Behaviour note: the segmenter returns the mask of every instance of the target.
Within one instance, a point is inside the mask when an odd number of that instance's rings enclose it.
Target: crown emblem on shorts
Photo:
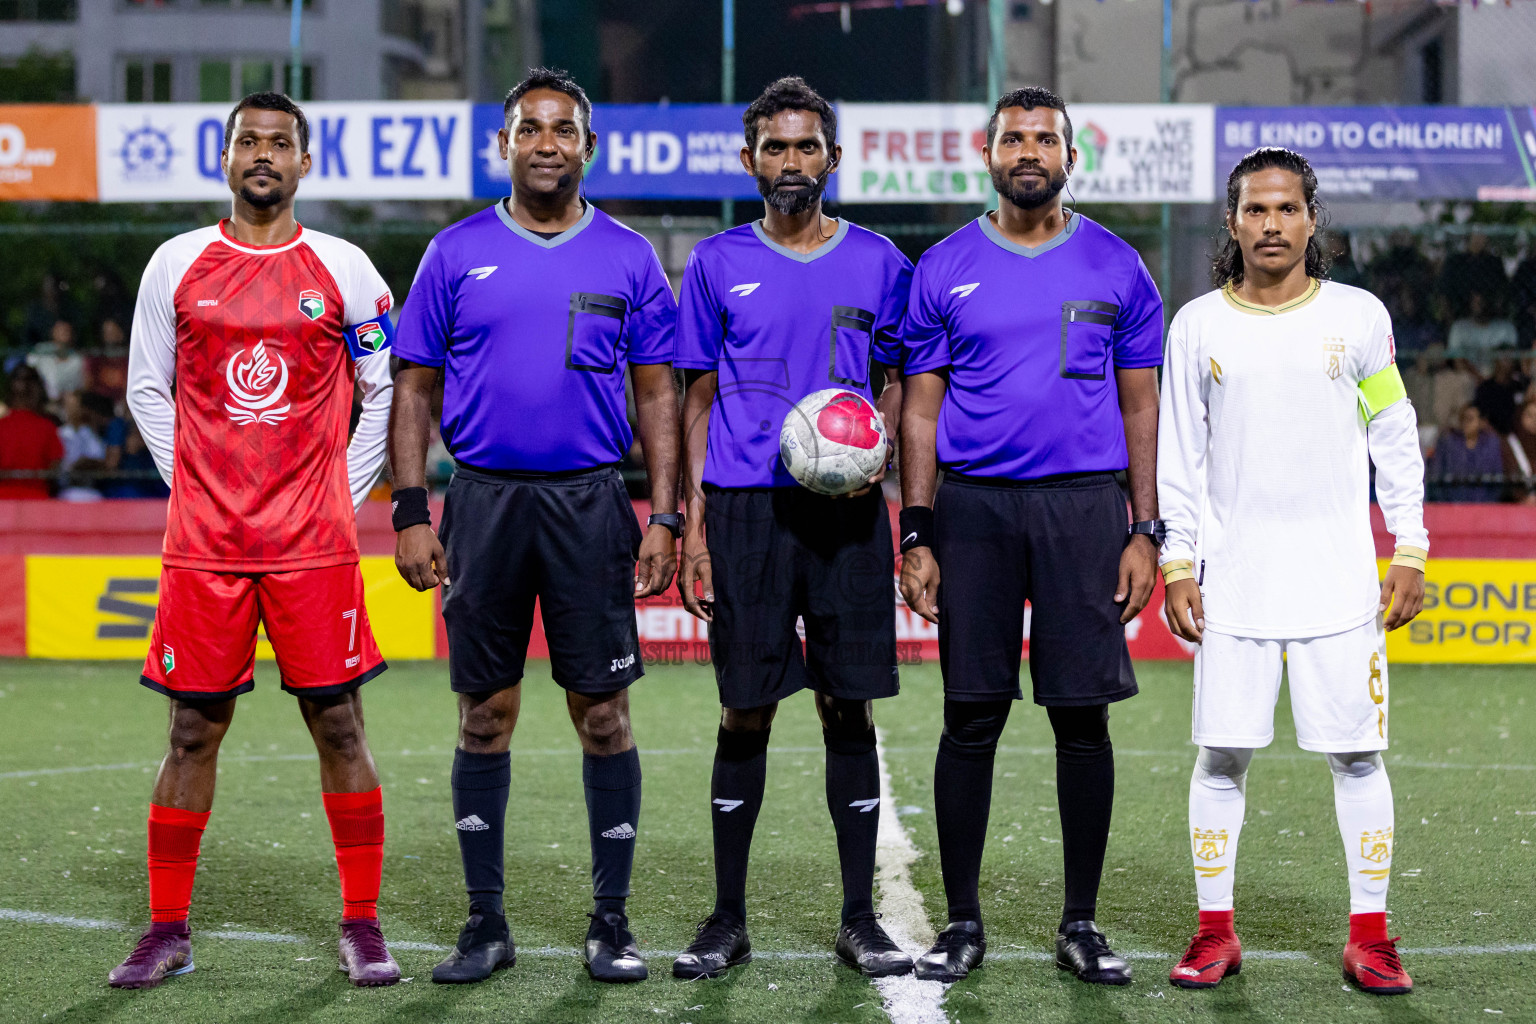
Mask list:
[[[1391,827],[1378,831],[1364,831],[1361,836],[1361,854],[1364,859],[1377,863],[1384,863],[1390,858],[1393,833]]]
[[[1196,828],[1193,832],[1193,842],[1194,856],[1199,860],[1210,861],[1220,858],[1225,854],[1229,838],[1229,832],[1225,830],[1204,830]]]

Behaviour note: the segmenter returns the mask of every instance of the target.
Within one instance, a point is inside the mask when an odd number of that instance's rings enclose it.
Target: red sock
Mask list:
[[[1385,912],[1350,914],[1350,933],[1349,942],[1353,944],[1386,941],[1388,937],[1386,916]]]
[[[335,847],[344,904],[343,919],[376,919],[382,869],[384,830],[381,788],[361,793],[322,793]]]
[[[211,812],[193,812],[151,803],[148,820],[148,861],[151,922],[183,922],[187,921],[201,838]]]
[[[1199,914],[1199,932],[1208,934],[1227,935],[1234,934],[1234,910],[1216,911],[1207,911],[1201,910]]]

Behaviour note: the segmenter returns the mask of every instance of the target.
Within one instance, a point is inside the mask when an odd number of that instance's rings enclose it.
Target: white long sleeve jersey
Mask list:
[[[1369,462],[1377,466],[1377,499],[1399,549],[1426,556],[1429,542],[1423,523],[1423,471],[1415,415],[1397,374],[1389,314],[1380,301],[1363,289],[1316,281],[1303,297],[1275,309],[1245,304],[1226,288],[1205,294],[1179,310],[1168,333],[1159,426],[1158,495],[1168,534],[1159,562],[1191,561],[1200,584],[1207,628],[1230,635],[1290,639],[1330,635],[1359,626],[1378,613],[1379,586],[1369,514]]]

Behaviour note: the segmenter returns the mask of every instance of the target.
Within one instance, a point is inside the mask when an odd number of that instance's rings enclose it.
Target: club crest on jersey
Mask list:
[[[167,675],[173,671],[175,666],[175,657],[173,649],[170,645],[164,645],[162,660],[163,670]]]
[[[302,314],[312,321],[318,320],[325,312],[325,305],[323,296],[319,291],[307,289],[300,292],[299,297],[299,309]]]
[[[377,352],[382,347],[386,340],[386,334],[378,322],[371,321],[354,327],[354,334],[359,346],[369,352]]]
[[[288,368],[280,355],[268,351],[264,341],[259,341],[248,353],[244,350],[231,357],[225,372],[231,400],[224,406],[232,421],[238,424],[264,423],[275,424],[286,418],[292,404],[283,401],[289,376]]]
[[[1204,830],[1195,828],[1192,835],[1194,856],[1198,859],[1206,861],[1213,861],[1225,855],[1230,833],[1226,830]]]
[[[1346,348],[1341,339],[1325,339],[1323,347],[1327,360],[1326,373],[1330,380],[1337,380],[1343,372],[1342,361]]]
[[[1389,828],[1374,832],[1368,831],[1363,832],[1360,839],[1361,845],[1361,854],[1364,859],[1376,863],[1384,863],[1390,858],[1393,830]]]

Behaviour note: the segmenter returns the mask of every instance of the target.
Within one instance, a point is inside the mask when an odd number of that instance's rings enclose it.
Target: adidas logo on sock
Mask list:
[[[457,821],[455,826],[457,830],[466,831],[478,831],[487,830],[491,827],[476,815],[472,814]]]
[[[626,822],[600,833],[603,838],[616,839],[635,839],[637,834],[633,827],[630,823]]]

